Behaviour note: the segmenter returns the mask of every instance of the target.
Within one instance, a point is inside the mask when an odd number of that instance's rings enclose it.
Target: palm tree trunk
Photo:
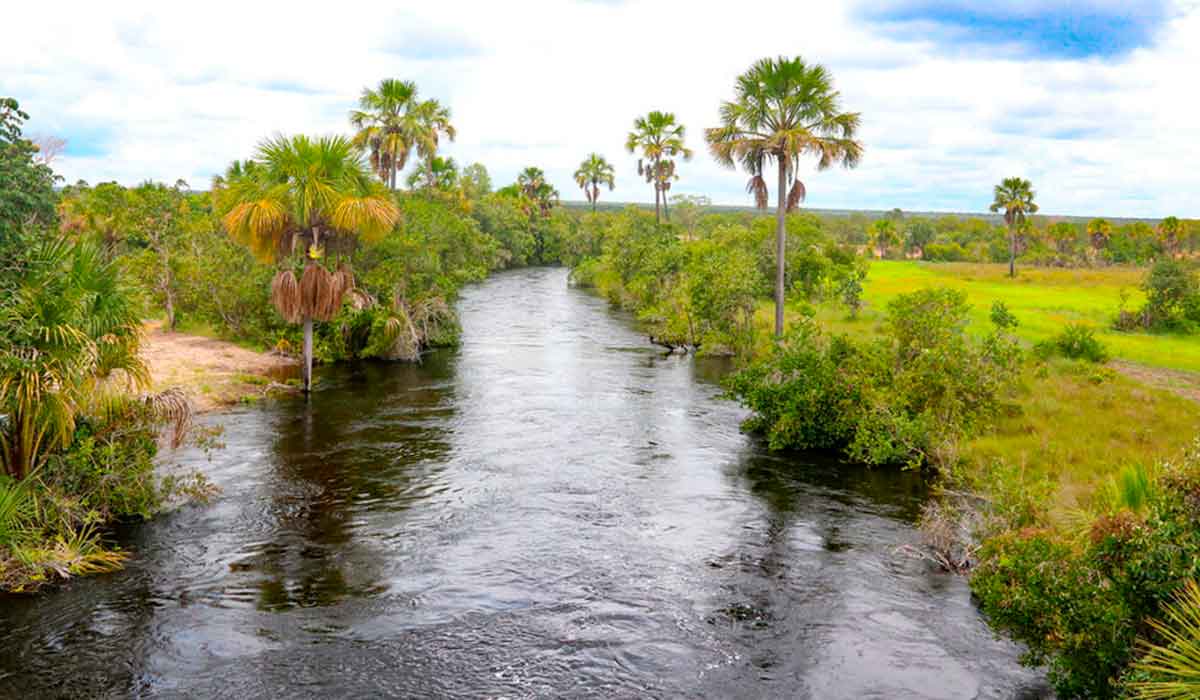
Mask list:
[[[313,321],[312,317],[306,315],[303,321],[303,331],[304,335],[303,348],[303,360],[304,362],[302,384],[303,382],[303,391],[308,394],[311,390],[312,378],[313,344]]]
[[[776,217],[776,258],[775,303],[775,338],[781,338],[784,332],[785,270],[786,234],[786,218],[787,174],[784,160],[780,157],[779,162],[778,185],[778,201]]]
[[[661,192],[658,179],[658,159],[656,158],[653,162],[653,173],[652,180],[654,185],[656,201],[655,200],[656,212],[656,224],[661,223],[660,212],[660,198]]]
[[[593,183],[592,188],[591,195],[592,213],[595,214],[597,209],[598,189],[598,184]]]
[[[1014,227],[1010,225],[1009,238],[1010,236],[1010,270],[1009,274],[1010,278],[1015,278],[1015,266],[1016,244],[1016,232]]]
[[[669,208],[667,198],[666,191],[664,188],[663,193],[663,200],[664,216],[664,220],[669,224]]]

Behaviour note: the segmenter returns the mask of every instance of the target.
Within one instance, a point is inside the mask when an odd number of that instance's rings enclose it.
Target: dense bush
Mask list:
[[[1082,324],[1073,323],[1064,327],[1063,331],[1053,338],[1049,343],[1039,346],[1039,350],[1046,354],[1057,354],[1070,359],[1084,360],[1095,363],[1105,363],[1109,358],[1108,350],[1096,336],[1095,331],[1092,327]]]
[[[1137,487],[1138,497],[1110,500],[1081,539],[1047,530],[1012,530],[988,540],[980,553],[980,563],[970,582],[989,623],[1027,645],[1027,663],[1049,665],[1051,681],[1061,697],[1105,698],[1121,695],[1130,664],[1137,658],[1137,636],[1156,639],[1148,620],[1160,617],[1163,607],[1184,584],[1200,575],[1200,451],[1196,450],[1179,465],[1164,465],[1150,485]]]
[[[897,297],[891,302],[883,339],[857,342],[843,336],[827,337],[811,320],[796,324],[772,357],[734,375],[728,383],[730,392],[754,411],[746,428],[765,434],[772,448],[822,448],[843,450],[850,458],[872,464],[904,462],[945,465],[955,459],[958,440],[982,427],[999,409],[1002,390],[1015,374],[1019,358],[1016,340],[1006,332],[1014,321],[1002,308],[992,315],[996,329],[981,343],[965,335],[969,308],[961,291],[924,290]]]
[[[1200,277],[1191,265],[1182,261],[1170,259],[1157,262],[1150,270],[1142,285],[1147,300],[1140,310],[1132,312],[1124,308],[1124,300],[1114,326],[1120,330],[1138,330],[1143,329],[1159,331],[1193,332],[1200,326]]]

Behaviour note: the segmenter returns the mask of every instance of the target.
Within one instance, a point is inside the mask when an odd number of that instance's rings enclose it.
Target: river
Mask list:
[[[77,581],[35,598],[0,600],[0,697],[372,698],[376,697],[1031,698],[1045,694],[1042,675],[1018,666],[1019,648],[992,635],[972,604],[965,581],[895,552],[898,545],[917,541],[913,524],[927,491],[919,475],[793,454],[772,454],[737,429],[744,410],[719,396],[720,361],[664,355],[601,299],[569,287],[564,269],[541,268],[504,273],[466,290],[460,303],[462,347],[429,354],[421,365],[373,364],[325,368],[312,399],[282,398],[208,418],[225,426],[224,448],[211,456],[185,450],[168,458],[204,470],[222,491],[209,505],[189,505],[119,535],[134,557],[121,573]]]

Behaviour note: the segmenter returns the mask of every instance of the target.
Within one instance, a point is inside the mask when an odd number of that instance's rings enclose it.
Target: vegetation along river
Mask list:
[[[499,274],[462,295],[463,346],[429,355],[421,365],[365,364],[325,369],[311,401],[287,398],[220,415],[226,446],[208,461],[199,453],[181,455],[184,463],[204,469],[223,491],[208,506],[190,506],[120,534],[135,557],[122,573],[74,581],[59,591],[0,604],[0,697],[636,697],[989,698],[1038,697],[1044,688],[1039,674],[1018,667],[1016,646],[994,638],[972,605],[965,581],[897,553],[896,546],[917,540],[913,524],[927,491],[917,473],[867,469],[794,454],[771,454],[737,429],[744,411],[720,396],[721,362],[664,355],[601,299],[568,286],[564,268],[539,268]]]

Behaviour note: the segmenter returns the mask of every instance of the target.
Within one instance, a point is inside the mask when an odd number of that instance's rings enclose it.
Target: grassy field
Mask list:
[[[1158,334],[1116,332],[1111,326],[1120,304],[1122,291],[1128,293],[1128,309],[1137,309],[1145,298],[1138,287],[1147,272],[1137,268],[1067,269],[1035,268],[1019,269],[1016,279],[1007,278],[1007,265],[996,264],[942,263],[938,264],[901,261],[877,261],[872,264],[865,286],[865,307],[858,320],[848,320],[844,308],[832,307],[820,309],[819,317],[832,330],[849,333],[869,332],[885,314],[887,302],[900,294],[927,287],[948,287],[963,290],[973,308],[972,325],[980,334],[989,328],[988,316],[993,302],[1002,300],[1020,321],[1018,335],[1032,343],[1055,337],[1067,323],[1081,323],[1093,327],[1114,358],[1146,366],[1200,372],[1200,337]],[[768,325],[771,312],[769,302],[760,311]]]
[[[1132,268],[1112,268],[1089,270],[1019,269],[1017,279],[1008,279],[1006,265],[948,264],[889,261],[873,263],[865,285],[865,306],[858,319],[848,319],[844,308],[833,304],[818,309],[818,319],[831,331],[872,336],[885,316],[887,302],[900,294],[927,287],[951,287],[965,291],[972,310],[972,327],[982,334],[990,328],[988,317],[993,301],[1002,300],[1019,320],[1018,334],[1031,343],[1056,336],[1065,324],[1073,322],[1092,325],[1115,359],[1153,368],[1139,377],[1136,372],[1060,360],[1026,371],[1015,393],[1015,410],[990,431],[964,445],[963,456],[980,476],[999,465],[1017,469],[1030,479],[1048,478],[1054,485],[1051,510],[1058,518],[1091,504],[1094,494],[1124,466],[1175,459],[1200,432],[1200,403],[1178,394],[1180,386],[1200,373],[1200,337],[1116,332],[1110,328],[1124,290],[1129,293],[1129,309],[1139,307],[1144,297],[1138,288],[1146,271]],[[771,347],[772,303],[762,301],[756,316],[762,352]]]

